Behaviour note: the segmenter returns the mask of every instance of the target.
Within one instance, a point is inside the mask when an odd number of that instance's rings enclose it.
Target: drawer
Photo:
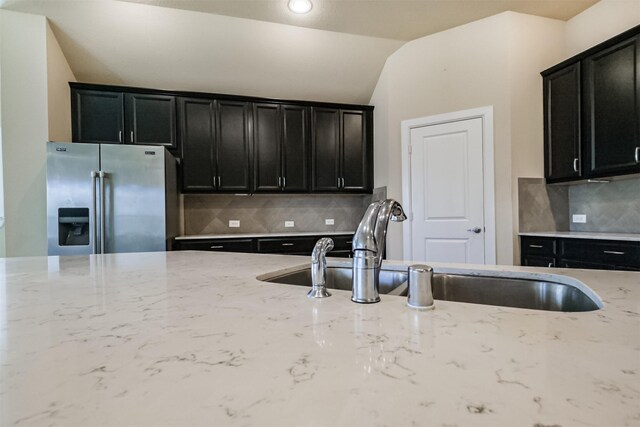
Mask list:
[[[539,255],[554,256],[556,253],[556,239],[554,238],[535,237],[527,236],[521,236],[521,251],[523,255]]]
[[[635,268],[640,268],[640,242],[626,242],[595,240],[573,239],[563,239],[560,244],[562,259],[568,259],[577,260],[590,263],[604,264],[614,266],[623,266]]]
[[[257,249],[259,253],[305,253],[310,256],[317,239],[314,237],[292,237],[290,238],[261,238],[257,240]]]
[[[175,242],[176,250],[190,250],[213,251],[238,252],[252,253],[255,252],[254,239],[229,239],[207,240],[193,240],[179,240]]]
[[[529,256],[523,257],[522,266],[540,267],[546,267],[550,268],[556,266],[555,258],[553,257],[538,256],[532,255],[534,256]]]
[[[346,251],[351,252],[352,248],[353,235],[340,235],[338,236],[329,236],[334,242],[334,249],[330,252]],[[323,236],[318,236],[318,239],[322,237]]]

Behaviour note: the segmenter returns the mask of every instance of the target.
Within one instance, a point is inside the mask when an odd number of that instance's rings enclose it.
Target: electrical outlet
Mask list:
[[[232,228],[239,228],[240,226],[240,221],[238,220],[229,220],[229,227]]]
[[[325,219],[325,225],[334,225],[334,219]]]
[[[294,221],[285,221],[285,227],[287,228],[294,227]]]
[[[572,217],[572,222],[575,223],[585,223],[587,222],[587,218],[586,214],[573,214]]]

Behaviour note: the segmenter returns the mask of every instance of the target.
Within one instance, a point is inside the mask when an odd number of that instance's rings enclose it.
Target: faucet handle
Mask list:
[[[407,306],[414,309],[425,310],[430,310],[434,308],[434,303],[432,285],[433,270],[431,266],[415,264],[409,267],[408,270],[408,293]]]

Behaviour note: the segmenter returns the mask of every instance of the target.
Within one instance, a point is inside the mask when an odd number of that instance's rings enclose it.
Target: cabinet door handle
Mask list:
[[[280,177],[278,177],[278,187],[282,187],[282,178]]]
[[[605,250],[602,252],[606,254],[619,255],[623,255],[626,253],[621,251],[615,251]]]
[[[217,176],[217,186],[219,190],[221,186],[221,180],[220,176]]]
[[[294,243],[282,243],[282,246],[294,246]]]
[[[121,144],[122,141],[122,131],[119,131],[118,134],[118,139]]]
[[[130,142],[133,143],[134,143],[134,131],[131,131],[130,134],[130,139],[131,137]]]
[[[554,262],[550,262],[548,265],[548,268],[552,268],[554,266],[553,263]]]
[[[222,245],[213,245],[209,247],[212,249],[222,249],[225,247]]]
[[[345,185],[344,182],[344,178],[341,178],[341,185],[344,190]]]
[[[286,177],[282,177],[282,187],[283,189],[286,188]]]
[[[541,245],[530,244],[529,246],[530,248],[534,248],[539,249],[544,247]]]
[[[635,161],[636,163],[640,163],[640,146],[637,146],[635,149]]]
[[[337,178],[337,187],[339,190],[340,186],[340,178]]]
[[[578,164],[579,160],[578,158],[574,158],[573,163],[573,168],[574,172],[579,172],[579,168]]]
[[[352,244],[352,241],[347,241],[346,244]]]

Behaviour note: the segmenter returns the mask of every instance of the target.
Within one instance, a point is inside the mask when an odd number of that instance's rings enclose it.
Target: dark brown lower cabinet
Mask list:
[[[640,242],[573,238],[563,238],[528,236],[521,236],[521,265],[526,266],[590,269],[640,271]]]
[[[278,254],[299,255],[310,256],[316,242],[323,237],[331,237],[334,241],[334,249],[328,253],[328,256],[335,257],[350,257],[353,235],[349,234],[328,236],[322,235],[307,236],[275,237],[260,237],[236,239],[231,238],[211,239],[185,239],[175,240],[172,246],[172,250],[190,250],[236,252],[249,253]]]

